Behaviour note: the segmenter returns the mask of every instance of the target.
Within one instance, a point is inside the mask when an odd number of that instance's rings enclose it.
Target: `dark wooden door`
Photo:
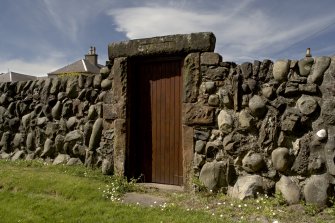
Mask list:
[[[130,173],[136,177],[141,176],[143,181],[148,182],[176,185],[182,185],[183,178],[182,167],[181,132],[181,91],[182,87],[181,70],[181,60],[164,60],[160,61],[139,61],[132,64],[130,82],[131,93],[130,120],[130,137],[129,141],[130,149],[129,153]]]

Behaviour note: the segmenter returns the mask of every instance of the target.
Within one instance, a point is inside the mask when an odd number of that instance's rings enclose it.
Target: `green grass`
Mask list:
[[[331,207],[322,211],[301,204],[293,206],[285,206],[281,197],[270,198],[266,196],[261,196],[257,199],[244,201],[236,200],[222,194],[212,194],[204,192],[198,193],[183,193],[161,192],[153,190],[143,189],[133,182],[128,182],[121,178],[102,175],[99,170],[93,170],[80,166],[53,166],[37,161],[20,161],[12,162],[0,160],[0,223],[13,222],[134,222],[185,222],[189,223],[198,222],[266,222],[306,222],[335,222],[335,208]],[[154,207],[145,207],[138,205],[123,204],[120,200],[123,194],[130,191],[135,191],[163,196],[168,199],[168,204]]]
[[[199,211],[194,211],[190,212],[182,208],[176,206],[148,208],[137,205],[128,205],[115,201],[111,201],[111,197],[116,200],[125,192],[136,189],[133,183],[127,183],[121,179],[112,177],[104,176],[98,171],[87,169],[83,167],[49,166],[39,162],[28,162],[24,161],[16,162],[11,162],[0,160],[0,222],[68,222],[226,222],[211,216],[210,214]],[[111,192],[106,192],[106,186],[117,185],[118,190]]]

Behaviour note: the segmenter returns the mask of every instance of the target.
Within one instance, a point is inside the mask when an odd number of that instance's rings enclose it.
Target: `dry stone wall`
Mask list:
[[[312,57],[308,55],[300,60],[257,61],[238,64],[231,62],[223,62],[220,55],[213,52],[215,44],[215,36],[211,33],[169,36],[111,44],[109,48],[109,59],[108,66],[102,68],[100,75],[48,79],[23,82],[0,83],[0,158],[13,160],[22,159],[37,159],[56,164],[62,163],[70,165],[78,163],[101,168],[103,173],[124,175],[127,162],[127,143],[127,119],[130,112],[128,104],[128,61],[134,57],[179,56],[185,56],[183,65],[182,130],[184,188],[189,188],[193,178],[195,187],[203,186],[209,191],[226,193],[238,199],[254,197],[259,193],[281,193],[289,204],[297,203],[302,199],[321,206],[327,205],[330,197],[334,196],[335,168],[335,57]]]
[[[103,173],[111,173],[113,169],[113,128],[103,129],[104,125],[103,114],[103,102],[111,87],[112,80],[108,77],[109,71],[107,68],[107,72],[94,76],[86,76],[82,75],[77,77],[59,78],[22,82],[9,82],[0,84],[0,131],[1,135],[0,147],[1,151],[0,158],[13,160],[22,159],[30,160],[33,159],[39,159],[56,164],[64,163],[69,165],[78,164],[84,164],[87,166],[95,166],[102,167]]]
[[[231,62],[222,62],[221,55],[214,53],[192,53],[185,59],[184,96],[184,124],[194,127],[194,153],[193,164],[194,174],[207,189],[213,191],[222,191],[240,199],[255,197],[257,193],[270,193],[278,192],[282,194],[288,203],[298,203],[303,197],[306,201],[326,206],[329,196],[334,196],[335,156],[335,97],[335,57],[306,57],[298,61],[290,60],[279,60],[274,63],[270,60],[247,62],[239,65]]]

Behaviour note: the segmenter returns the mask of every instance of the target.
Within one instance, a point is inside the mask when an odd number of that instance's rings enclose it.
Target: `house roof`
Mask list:
[[[65,66],[57,70],[47,74],[50,75],[55,75],[67,73],[90,73],[95,74],[99,73],[101,67],[103,67],[103,66],[99,64],[95,65],[90,62],[86,59],[82,59],[70,64]]]
[[[9,71],[10,72],[0,74],[0,82],[8,82],[21,81],[36,80],[37,78],[36,76],[28,75],[20,73]]]

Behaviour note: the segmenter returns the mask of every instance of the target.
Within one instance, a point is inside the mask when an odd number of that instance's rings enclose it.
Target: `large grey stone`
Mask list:
[[[112,86],[113,81],[110,79],[104,79],[103,81],[102,79],[101,86],[102,90],[109,90]]]
[[[102,118],[98,118],[95,122],[93,126],[92,132],[89,143],[89,150],[92,151],[96,150],[99,146],[101,139],[102,132],[103,126],[103,120]]]
[[[142,39],[138,39],[132,40],[113,43],[108,45],[108,56],[111,61],[115,58],[122,57],[143,56],[166,55],[183,54],[187,54],[193,52],[212,52],[214,51],[216,39],[213,33],[207,32],[203,33],[195,33],[184,35],[173,35]]]
[[[305,115],[311,115],[317,109],[318,105],[317,101],[312,97],[311,96],[303,95],[297,100],[297,106],[301,113]]]
[[[275,80],[282,82],[287,80],[287,76],[289,71],[290,65],[290,61],[288,60],[279,60],[275,62],[273,66],[273,76]]]
[[[249,151],[244,157],[242,160],[242,168],[248,172],[251,173],[257,172],[263,169],[265,165],[265,163],[262,155],[258,153],[255,153],[251,151]]]
[[[206,142],[202,140],[197,140],[195,144],[195,152],[200,153],[198,154],[202,154],[204,153],[205,145],[206,147]]]
[[[70,156],[67,154],[58,154],[58,155],[55,159],[52,164],[55,165],[63,164],[67,164],[70,159]]]
[[[289,157],[289,151],[287,148],[283,147],[279,147],[272,151],[271,157],[272,163],[274,168],[279,171],[282,172],[286,171],[289,167],[289,162],[290,164]]]
[[[251,111],[251,113],[255,116],[260,118],[264,116],[266,114],[267,108],[264,101],[261,96],[255,95],[249,100],[249,107]]]
[[[301,76],[308,76],[312,67],[313,63],[314,63],[314,59],[311,57],[307,57],[302,59],[298,62],[299,71]]]
[[[327,69],[329,66],[331,61],[330,57],[327,57],[324,56],[320,57],[316,57],[315,59],[315,63],[313,69],[314,67],[312,74],[309,75],[307,81],[309,83],[319,83],[320,85],[320,82],[322,79],[324,73]]]
[[[23,150],[19,150],[15,152],[11,159],[13,161],[15,161],[19,159],[24,159],[25,155],[25,152]]]
[[[65,142],[69,142],[73,141],[82,140],[83,138],[83,132],[82,132],[79,130],[74,130],[72,131],[67,133],[64,140]]]
[[[213,94],[209,96],[208,100],[208,104],[209,106],[218,107],[220,103],[219,95],[215,94]]]
[[[103,159],[101,168],[102,174],[107,175],[111,175],[113,172],[113,164],[111,160],[109,159]]]
[[[303,193],[307,204],[308,203],[309,203],[317,205],[322,207],[327,205],[328,199],[329,201],[329,195],[331,194],[328,194],[330,187],[329,179],[328,174],[324,174],[320,175],[313,175],[307,180],[305,185],[303,189]]]
[[[243,63],[241,64],[241,68],[242,74],[245,79],[251,77],[253,71],[253,67],[252,63],[248,62]]]
[[[209,191],[213,191],[214,192],[218,190],[223,187],[224,187],[225,190],[228,185],[228,183],[226,179],[227,169],[227,163],[223,161],[218,162],[214,160],[215,161],[205,163],[205,164],[202,168],[200,174],[199,179],[206,187]]]
[[[229,134],[233,129],[234,125],[234,120],[232,116],[225,110],[221,110],[218,116],[218,126],[221,131],[225,134]]]
[[[263,193],[264,189],[263,179],[261,176],[257,175],[246,175],[244,176],[239,176],[233,188],[230,192],[229,195],[234,198],[242,200],[249,198],[254,198],[257,196],[257,192],[259,193]]]
[[[57,120],[59,120],[61,116],[62,109],[62,105],[60,101],[57,101],[56,105],[53,107],[51,113],[53,118]]]
[[[205,155],[197,154],[199,153],[194,153],[193,162],[194,167],[197,168],[201,168],[205,163]]]
[[[296,204],[300,202],[300,189],[297,184],[288,177],[283,175],[280,179],[276,184],[276,193],[277,193],[281,194],[288,204]]]
[[[328,139],[326,144],[324,148],[326,160],[327,168],[328,172],[332,175],[335,176],[335,136],[328,136]]]
[[[247,130],[251,128],[254,124],[254,117],[251,115],[249,110],[243,109],[245,110],[242,110],[239,114],[238,119],[239,123],[239,127],[244,130]]]

